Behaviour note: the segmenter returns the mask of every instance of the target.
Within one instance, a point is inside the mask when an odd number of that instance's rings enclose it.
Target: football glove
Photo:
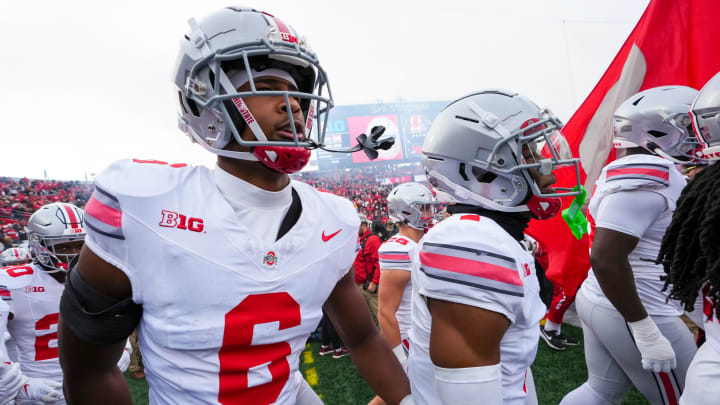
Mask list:
[[[19,392],[17,398],[51,403],[64,399],[62,384],[51,380],[38,378],[29,378],[25,383],[23,387]]]
[[[0,366],[0,404],[5,404],[12,399],[14,399],[18,392],[23,387],[23,377],[20,371],[20,367],[19,363],[14,363],[8,364],[3,362]]]
[[[676,358],[675,353],[669,341],[662,334],[652,319],[649,316],[639,321],[633,322],[628,322],[642,359],[642,365],[645,370],[656,372],[667,372],[676,367]]]

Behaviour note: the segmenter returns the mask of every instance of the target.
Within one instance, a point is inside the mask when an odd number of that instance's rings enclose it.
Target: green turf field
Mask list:
[[[365,404],[373,397],[373,393],[358,374],[349,356],[342,359],[335,360],[329,355],[322,357],[318,355],[319,343],[312,343],[302,355],[300,360],[302,372],[327,405],[347,405]],[[582,345],[568,348],[564,351],[558,352],[548,348],[544,341],[540,341],[537,358],[532,368],[540,405],[556,405],[564,395],[584,382],[587,376]],[[133,396],[135,405],[147,405],[147,384],[143,381],[128,379]],[[648,403],[634,388],[624,400],[623,405],[643,405]],[[566,325],[562,328],[564,333],[582,340],[582,330]]]

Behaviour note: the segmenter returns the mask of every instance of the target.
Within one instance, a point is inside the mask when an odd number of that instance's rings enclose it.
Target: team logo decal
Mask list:
[[[263,258],[263,265],[270,268],[274,268],[277,265],[278,261],[277,255],[272,251],[269,251]]]

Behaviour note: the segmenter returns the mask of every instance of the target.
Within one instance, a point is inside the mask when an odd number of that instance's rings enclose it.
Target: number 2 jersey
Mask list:
[[[7,321],[7,328],[16,344],[22,373],[28,377],[49,379],[60,383],[64,380],[58,357],[57,326],[59,315],[59,304],[64,286],[44,270],[39,264],[31,263],[26,265],[10,266],[0,269],[0,285],[4,286],[7,292],[0,291],[9,305],[9,312],[13,314],[11,319]]]
[[[421,241],[419,255],[420,269],[413,273],[413,310],[411,336],[411,355],[422,357],[418,363],[430,366],[429,347],[432,318],[425,301],[426,297],[480,308],[504,315],[511,323],[501,342],[502,395],[504,404],[525,404],[526,391],[525,382],[526,372],[535,359],[539,336],[539,321],[544,316],[546,309],[539,296],[539,284],[536,276],[533,257],[514,239],[492,219],[478,215],[457,213],[439,223],[430,230]],[[433,376],[414,374],[412,358],[410,364],[410,376],[416,375],[420,381],[412,381],[413,389],[418,386],[425,387],[413,393],[416,404],[436,404],[440,402],[434,389],[434,367],[424,367],[421,373]]]
[[[326,193],[322,193],[303,183],[291,181],[302,205],[302,212],[296,224],[279,240],[267,243],[251,234],[217,188],[212,171],[206,168],[138,161],[118,161],[96,177],[96,188],[86,207],[87,247],[104,260],[123,271],[131,282],[133,301],[143,306],[143,314],[139,326],[139,343],[150,389],[150,404],[202,403],[207,404],[295,404],[296,380],[292,376],[298,369],[299,356],[310,333],[315,330],[322,316],[321,307],[339,280],[346,274],[352,263],[359,220],[353,206],[348,200]]]

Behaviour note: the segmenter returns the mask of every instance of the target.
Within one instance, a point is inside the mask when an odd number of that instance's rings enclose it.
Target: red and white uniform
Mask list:
[[[63,376],[58,357],[57,328],[59,313],[59,303],[64,286],[49,274],[38,264],[31,263],[26,265],[10,266],[0,269],[0,285],[5,286],[10,293],[9,305],[13,318],[8,321],[8,329],[17,347],[18,355],[22,373],[27,377],[48,379],[62,384]]]
[[[626,156],[611,163],[604,168],[598,180],[588,209],[596,228],[605,228],[633,236],[640,240],[628,257],[638,295],[643,305],[664,337],[668,339],[676,355],[677,366],[672,373],[655,373],[643,369],[640,354],[627,323],[603,293],[592,269],[576,296],[576,307],[583,324],[585,353],[589,377],[586,383],[565,396],[560,405],[589,405],[619,401],[634,386],[652,403],[676,403],[685,383],[685,374],[696,349],[692,335],[679,316],[684,312],[679,303],[667,300],[667,291],[663,292],[663,267],[655,263],[666,229],[671,222],[677,199],[687,182],[670,161],[655,156],[642,154]]]
[[[7,330],[7,325],[10,308],[6,301],[10,299],[10,292],[3,287],[5,286],[0,286],[0,356],[0,366],[1,369],[4,364],[10,363],[10,359],[8,353],[5,342],[5,334]]]
[[[131,282],[134,302],[144,306],[139,328],[139,342],[150,388],[150,404],[229,404],[244,403],[295,404],[299,356],[309,335],[317,326],[322,316],[321,307],[339,280],[346,274],[352,263],[359,220],[351,203],[343,198],[320,192],[303,183],[291,182],[302,203],[302,214],[290,231],[277,241],[260,238],[247,228],[245,214],[233,208],[220,191],[212,171],[206,168],[138,161],[118,161],[96,177],[96,189],[86,207],[87,246],[104,260],[122,270]]]
[[[413,273],[413,320],[410,336],[411,340],[409,370],[415,404],[437,404],[441,402],[435,389],[435,371],[429,355],[429,344],[432,319],[425,301],[425,297],[468,305],[503,314],[511,323],[501,342],[502,394],[504,405],[536,403],[536,395],[526,378],[531,379],[529,368],[535,358],[539,336],[539,322],[545,314],[546,309],[539,296],[539,288],[532,255],[495,222],[489,218],[473,214],[455,214],[433,227],[421,241],[419,255],[420,269]]]
[[[596,183],[596,187],[588,208],[596,227],[606,228],[634,236],[640,240],[637,245],[627,258],[632,268],[638,294],[648,314],[679,316],[683,312],[681,306],[675,302],[666,302],[667,292],[661,292],[665,282],[659,278],[664,275],[663,266],[655,263],[665,232],[671,221],[676,205],[676,201],[686,184],[686,180],[670,161],[652,155],[631,155],[614,161],[605,167]],[[615,308],[602,292],[592,269],[582,287],[582,294],[596,304],[612,309]],[[644,208],[644,215],[639,216],[632,207],[640,203]]]
[[[379,252],[380,271],[395,270],[413,272],[418,268],[417,254],[418,248],[418,244],[414,241],[406,237],[400,236],[395,236],[390,239],[381,245]],[[409,281],[404,290],[400,304],[395,314],[399,326],[401,339],[404,347],[409,348],[408,341],[411,324],[411,313],[412,281]]]
[[[704,315],[704,325],[706,336],[706,343],[699,348],[689,367],[687,372],[685,388],[680,399],[680,405],[690,405],[708,403],[709,398],[720,398],[720,355],[720,318],[712,313],[711,309],[714,305],[713,301],[707,296],[709,285],[705,285],[702,292]]]

